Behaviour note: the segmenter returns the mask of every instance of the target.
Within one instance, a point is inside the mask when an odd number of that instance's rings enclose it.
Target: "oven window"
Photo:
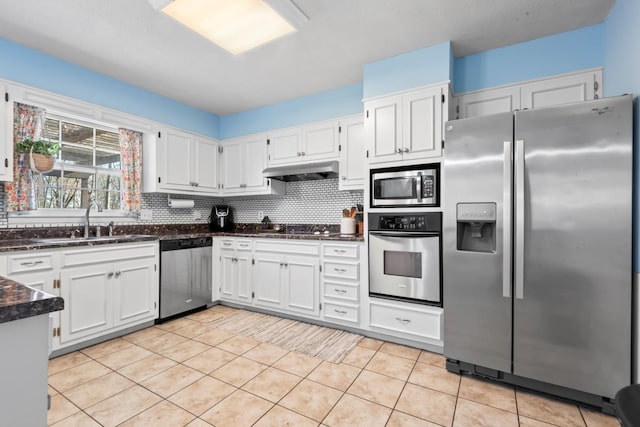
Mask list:
[[[375,199],[416,199],[416,187],[414,178],[402,177],[397,178],[388,178],[375,180]]]
[[[422,278],[422,253],[418,252],[396,251],[384,251],[384,274],[398,276],[414,278]]]

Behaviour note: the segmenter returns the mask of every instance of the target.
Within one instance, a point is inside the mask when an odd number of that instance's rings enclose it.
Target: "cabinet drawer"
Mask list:
[[[370,302],[370,326],[390,331],[391,334],[396,333],[400,333],[428,339],[437,340],[441,340],[442,314],[442,309],[427,307],[416,309],[375,302]]]
[[[357,281],[359,278],[359,263],[353,263],[329,262],[325,261],[324,266],[323,273],[324,271],[324,277],[339,278],[349,280],[353,280]]]
[[[49,270],[53,268],[53,253],[47,253],[41,254],[31,253],[33,254],[17,255],[12,255],[8,256],[8,274],[36,271]]]
[[[359,245],[348,245],[328,244],[324,244],[323,247],[323,255],[326,256],[335,257],[350,258],[357,259],[359,255]]]
[[[87,247],[81,250],[75,250],[65,251],[60,254],[61,257],[60,262],[62,267],[78,266],[82,265],[117,261],[143,258],[156,256],[159,250],[159,246],[157,242],[153,244],[134,245],[103,245],[91,247]]]
[[[269,239],[267,240],[255,240],[255,247],[256,251],[259,251],[275,253],[287,253],[299,255],[310,255],[319,256],[320,246],[318,243],[294,242],[278,241],[278,239]]]
[[[329,303],[325,303],[324,308],[325,312],[324,313],[324,318],[332,319],[354,323],[359,323],[359,310],[357,306],[344,305],[340,304]]]
[[[356,284],[344,284],[328,281],[324,281],[324,298],[333,298],[350,301],[357,302],[358,300],[358,294],[359,286]]]

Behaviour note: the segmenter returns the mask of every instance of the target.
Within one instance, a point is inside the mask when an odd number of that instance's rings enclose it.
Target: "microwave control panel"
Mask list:
[[[423,191],[422,198],[433,198],[434,196],[434,176],[432,175],[423,175],[422,178],[422,185]]]

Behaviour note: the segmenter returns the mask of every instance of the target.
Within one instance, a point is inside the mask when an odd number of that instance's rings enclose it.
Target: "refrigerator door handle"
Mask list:
[[[523,299],[524,283],[524,240],[525,200],[524,169],[525,165],[524,152],[524,140],[516,140],[515,153],[515,185],[516,197],[515,216],[516,225],[515,232],[515,288],[515,298],[519,299]]]
[[[503,274],[503,297],[511,298],[511,281],[512,247],[512,226],[511,215],[513,175],[512,162],[512,141],[504,141],[503,178],[503,261],[502,276]]]

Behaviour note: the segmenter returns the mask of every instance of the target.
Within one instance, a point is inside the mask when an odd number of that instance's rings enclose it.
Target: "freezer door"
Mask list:
[[[512,311],[511,288],[511,205],[513,114],[506,113],[494,115],[446,122],[445,156],[443,172],[444,191],[443,252],[444,355],[448,358],[471,363],[506,372],[511,371],[511,317]]]
[[[631,266],[632,105],[630,95],[557,107],[516,112],[516,147],[521,147],[515,163],[525,166],[514,174],[523,180],[514,185],[524,191],[516,199],[516,218],[524,219],[515,240],[522,253],[516,255],[514,274],[515,293],[514,306],[514,374],[611,398],[619,388],[631,383]]]

